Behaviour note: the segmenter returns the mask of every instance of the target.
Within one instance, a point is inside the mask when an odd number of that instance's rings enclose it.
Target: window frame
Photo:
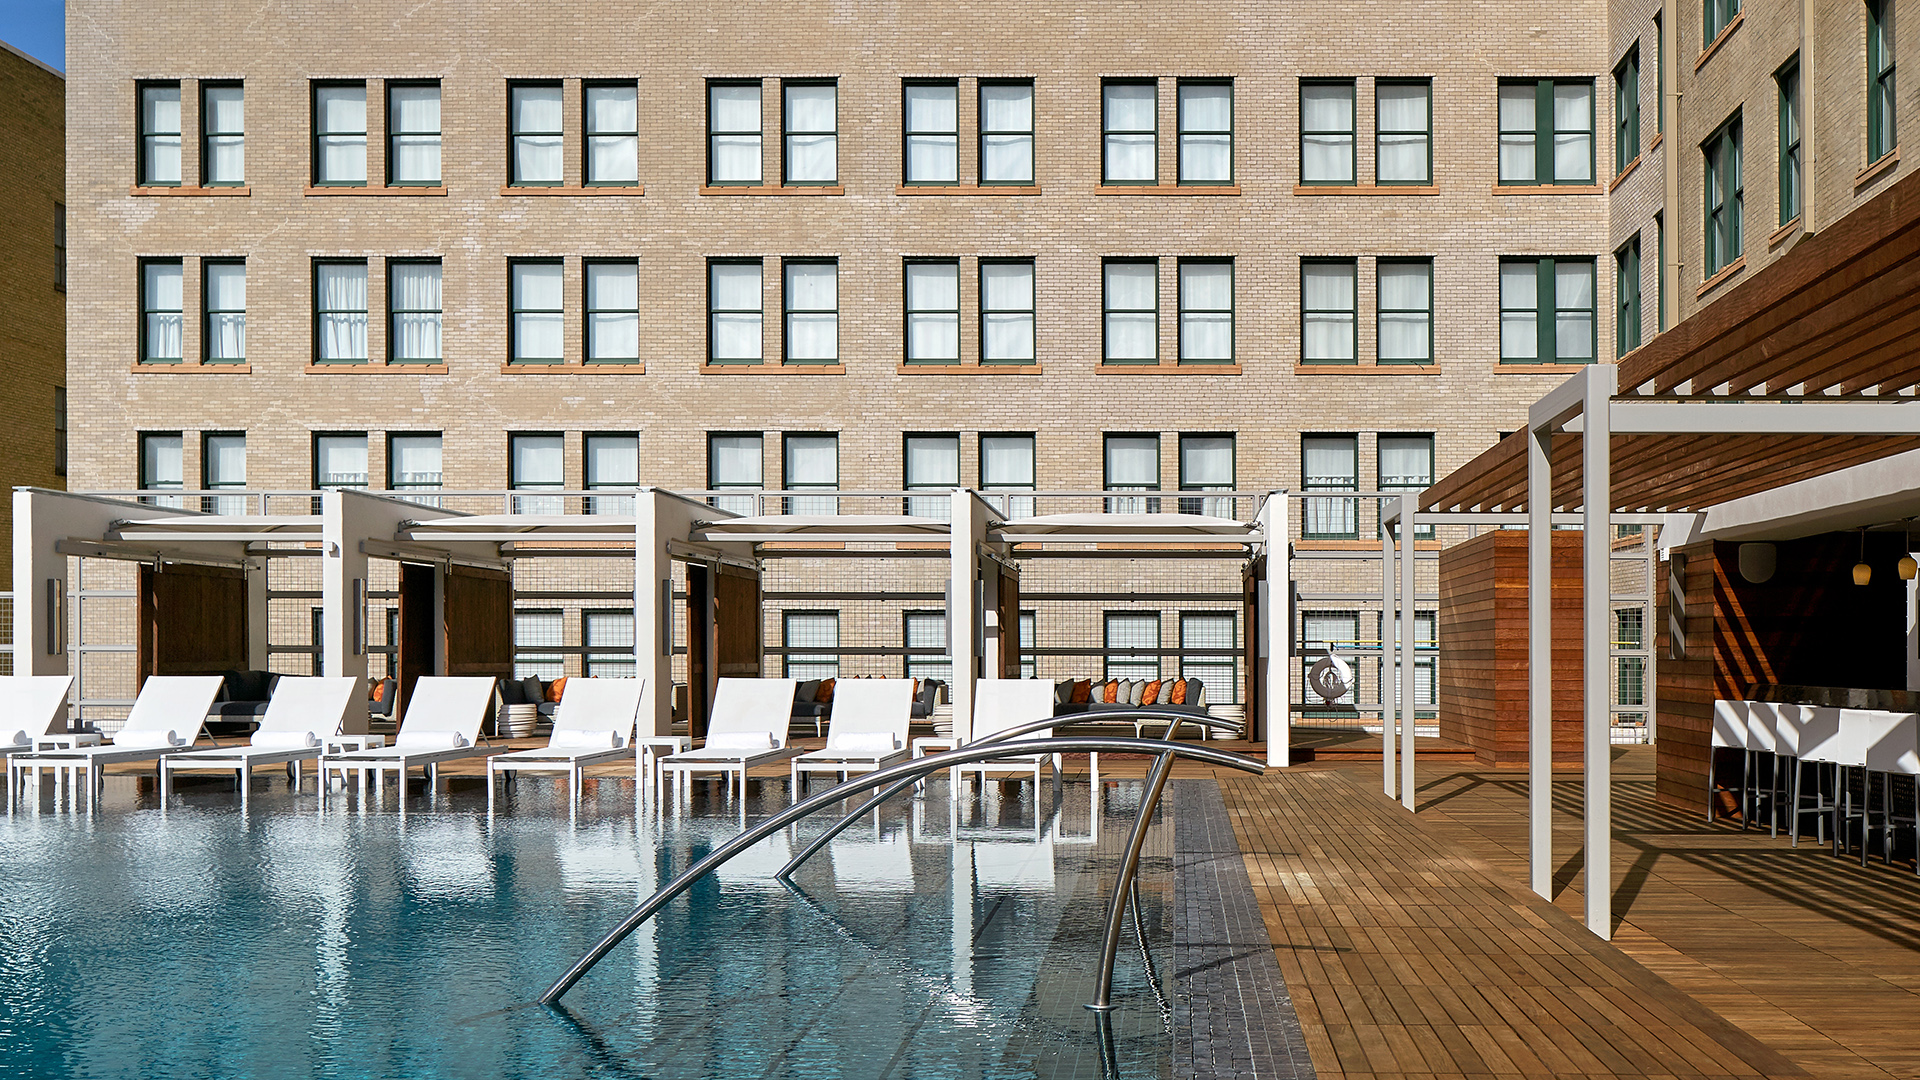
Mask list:
[[[1157,493],[1163,489],[1162,439],[1159,432],[1133,431],[1108,431],[1102,433],[1102,478],[1103,510],[1107,513],[1158,513],[1161,500],[1148,494],[1136,495],[1131,494],[1111,495],[1116,491],[1126,492]],[[1117,439],[1150,441],[1153,448],[1154,471],[1151,486],[1115,488],[1111,470],[1111,445]],[[1121,505],[1137,503],[1143,508],[1135,510],[1121,509]]]
[[[1639,46],[1637,41],[1629,47],[1613,70],[1615,95],[1614,140],[1616,177],[1638,158],[1640,153]]]
[[[1654,29],[1656,88],[1656,105],[1655,109],[1656,135],[1664,135],[1665,97],[1665,81],[1664,58],[1665,53],[1664,22],[1662,13],[1657,11],[1652,14],[1651,21]]]
[[[1437,479],[1436,433],[1431,431],[1381,431],[1376,433],[1376,492],[1419,492],[1432,485]],[[1416,480],[1411,484],[1389,484],[1383,468],[1385,456],[1383,443],[1387,440],[1405,440],[1423,443],[1426,454],[1425,481]],[[1432,522],[1416,522],[1415,540],[1433,539],[1435,535]]]
[[[1710,278],[1738,261],[1744,253],[1744,183],[1742,113],[1737,108],[1734,115],[1720,125],[1701,145],[1704,159],[1703,180],[1703,279]]]
[[[1301,492],[1351,493],[1359,491],[1359,438],[1356,432],[1301,432]],[[1350,540],[1359,538],[1359,514],[1357,498],[1328,497],[1315,500],[1307,500],[1302,506],[1301,540]],[[1316,480],[1307,472],[1308,444],[1312,440],[1340,440],[1350,450],[1353,466],[1350,478],[1342,480]],[[1316,517],[1314,507],[1327,507],[1344,504],[1344,518],[1352,523],[1352,528],[1337,531],[1317,530],[1312,527]]]
[[[766,179],[765,160],[765,116],[764,79],[708,79],[705,83],[706,129],[706,185],[710,187],[754,187],[763,185]],[[752,86],[759,94],[759,127],[751,132],[759,148],[759,166],[756,177],[749,180],[720,180],[715,177],[714,166],[716,139],[721,136],[743,136],[750,133],[745,129],[721,131],[715,128],[714,90],[723,87],[743,88]]]
[[[1513,86],[1533,86],[1535,91],[1534,126],[1529,133],[1533,140],[1535,175],[1530,179],[1511,179],[1497,174],[1497,185],[1521,187],[1552,187],[1557,186],[1590,187],[1598,185],[1597,160],[1597,106],[1595,80],[1589,78],[1503,79],[1498,80],[1496,90],[1496,114],[1498,88]],[[1584,87],[1588,90],[1589,111],[1588,126],[1584,129],[1589,147],[1588,176],[1583,179],[1561,179],[1554,168],[1555,138],[1564,132],[1558,128],[1554,113],[1554,90],[1563,85]],[[1498,167],[1498,137],[1522,134],[1521,129],[1509,129],[1500,123],[1496,115],[1496,171]]]
[[[632,314],[638,322],[641,309],[639,302],[639,259],[635,257],[591,257],[581,259],[581,288],[583,319],[582,364],[589,366],[633,366],[641,363],[638,329],[636,324],[635,356],[607,358],[595,356],[596,333],[594,315],[604,313]],[[594,307],[592,284],[593,269],[608,266],[622,266],[632,269],[635,285],[635,308]]]
[[[1643,345],[1643,319],[1640,283],[1641,265],[1640,235],[1635,234],[1614,252],[1616,267],[1616,357],[1622,357]]]
[[[1038,321],[1037,317],[1038,285],[1037,260],[1032,257],[981,257],[976,261],[977,289],[979,361],[982,366],[1034,366],[1038,364]],[[1033,354],[1024,358],[987,357],[988,332],[987,332],[988,315],[1014,315],[1025,314],[1032,326]],[[987,308],[986,276],[989,267],[1026,266],[1033,284],[1031,292],[1033,306],[1028,308]]]
[[[902,363],[913,366],[950,367],[960,365],[964,351],[959,332],[961,324],[961,292],[960,288],[961,260],[957,257],[907,257],[902,260]],[[954,351],[951,358],[920,358],[913,355],[914,339],[914,316],[919,315],[933,315],[952,314],[954,330]],[[943,266],[952,268],[953,279],[954,307],[950,310],[942,308],[920,308],[913,305],[912,268],[916,266]]]
[[[835,187],[841,184],[838,151],[840,134],[838,80],[833,78],[796,78],[780,80],[781,102],[781,185],[787,187]],[[834,125],[831,131],[797,133],[801,135],[830,135],[832,139],[834,165],[832,178],[823,180],[797,180],[792,177],[792,141],[796,134],[790,126],[791,90],[798,88],[813,88],[830,87],[834,90]],[[764,141],[764,115],[762,119]]]
[[[960,435],[957,431],[903,431],[901,436],[902,456],[902,491],[919,491],[948,492],[961,487]],[[952,443],[954,470],[952,483],[934,483],[914,480],[911,470],[913,443],[917,440],[935,440]],[[935,518],[950,518],[950,507],[941,507],[941,513],[928,514],[915,512],[916,496],[906,496],[902,503],[902,513],[908,516]]]
[[[1376,140],[1375,153],[1375,185],[1382,187],[1429,187],[1434,185],[1433,150],[1433,80],[1429,78],[1390,77],[1374,79],[1374,92]],[[1379,106],[1379,91],[1382,86],[1393,87],[1418,86],[1425,90],[1425,126],[1417,132],[1423,137],[1425,156],[1425,177],[1418,180],[1389,180],[1380,176],[1381,138],[1390,135],[1409,135],[1417,133],[1412,129],[1390,131],[1383,126]]]
[[[1235,260],[1229,256],[1194,256],[1176,258],[1176,307],[1177,329],[1176,356],[1178,365],[1193,367],[1231,367],[1238,364],[1236,295],[1237,283]],[[1223,312],[1227,315],[1229,355],[1224,359],[1190,359],[1186,356],[1188,332],[1187,317],[1190,312],[1196,315],[1217,314]],[[1189,266],[1226,266],[1228,282],[1227,308],[1191,308],[1188,303],[1185,270]]]
[[[401,138],[431,136],[444,156],[444,99],[441,79],[392,79],[383,81],[383,96],[385,100],[385,179],[387,187],[418,188],[443,188],[445,181],[445,168],[443,155],[437,176],[430,180],[398,180],[395,176],[395,167],[399,158],[397,142]],[[432,132],[397,130],[394,120],[395,90],[431,88],[440,94],[441,120],[440,126]]]
[[[1358,343],[1358,268],[1359,260],[1355,257],[1327,256],[1303,256],[1300,260],[1301,365],[1320,367],[1357,366],[1359,362]],[[1352,269],[1354,282],[1353,307],[1344,309],[1324,308],[1312,308],[1308,306],[1306,283],[1308,266],[1344,266]],[[1309,358],[1306,351],[1307,341],[1306,324],[1308,315],[1344,313],[1349,317],[1350,335],[1350,354],[1348,358]]]
[[[902,79],[901,84],[901,186],[950,187],[960,185],[958,151],[960,121],[958,107],[959,79]],[[911,117],[909,94],[913,88],[938,87],[952,90],[954,103],[954,125],[952,131],[919,131],[910,127]],[[921,179],[911,176],[912,140],[916,138],[951,138],[953,148],[954,174],[952,179]]]
[[[243,490],[248,486],[244,475],[239,481],[215,479],[212,467],[219,457],[214,451],[215,440],[228,439],[239,439],[242,452],[242,467],[245,471],[246,432],[242,430],[210,430],[201,432],[201,490],[211,491],[230,490]],[[231,512],[246,514],[244,496],[213,497],[202,498],[200,508],[207,513],[221,514],[229,512],[229,507],[221,504],[228,500],[237,505]]]
[[[1158,78],[1102,78],[1101,83],[1100,116],[1101,132],[1101,186],[1157,186],[1159,181],[1158,164]],[[1121,86],[1146,87],[1152,89],[1152,107],[1153,127],[1146,129],[1120,129],[1109,126],[1107,99],[1107,89]],[[1152,175],[1146,178],[1128,179],[1117,179],[1110,176],[1109,169],[1111,161],[1111,139],[1116,136],[1135,136],[1148,135],[1153,149],[1149,159],[1153,162]]]
[[[1596,260],[1589,256],[1509,256],[1500,258],[1500,265],[1533,265],[1536,272],[1536,295],[1534,307],[1530,309],[1506,308],[1503,300],[1500,312],[1530,310],[1536,321],[1536,356],[1521,358],[1500,357],[1500,363],[1543,366],[1577,366],[1598,362],[1597,336],[1598,320],[1598,281]],[[1557,300],[1557,271],[1561,263],[1582,263],[1593,270],[1594,305],[1586,309],[1560,309]],[[1562,311],[1584,310],[1588,313],[1590,330],[1589,356],[1582,358],[1567,359],[1559,355],[1557,344],[1558,317]]]
[[[506,485],[509,492],[552,492],[565,490],[565,434],[558,430],[537,431],[506,431]],[[556,481],[525,481],[517,474],[517,445],[521,440],[534,438],[559,440],[561,452],[561,478]],[[561,496],[533,494],[524,498],[540,507],[554,503],[565,503]],[[520,495],[511,496],[513,513],[543,513],[544,509],[524,510]],[[564,513],[564,506],[554,513]]]
[[[533,79],[529,80],[510,80],[507,85],[507,186],[518,188],[543,188],[564,187],[566,183],[565,157],[564,80]],[[562,105],[559,127],[554,130],[521,130],[516,128],[517,119],[516,96],[521,90],[560,90]],[[520,175],[519,140],[532,137],[554,137],[560,140],[562,162],[559,176],[551,181],[522,179]]]
[[[1183,493],[1178,504],[1180,514],[1205,514],[1207,501],[1224,500],[1236,514],[1238,501],[1230,495],[1200,496],[1186,496],[1186,492],[1231,492],[1237,489],[1238,447],[1237,432],[1229,430],[1177,432],[1176,452],[1178,476],[1178,490]],[[1189,477],[1187,451],[1190,441],[1201,439],[1225,439],[1229,447],[1230,475],[1225,485],[1199,483]],[[1236,516],[1232,513],[1225,516]]]
[[[53,452],[52,471],[55,476],[66,476],[68,467],[68,412],[67,389],[63,386],[53,388]]]
[[[613,490],[624,491],[640,485],[641,478],[640,434],[636,431],[588,431],[581,434],[581,476],[583,489],[589,491]],[[635,481],[631,484],[608,481],[596,477],[593,469],[596,459],[595,444],[604,440],[621,440],[632,444]],[[634,512],[634,504],[632,495],[596,496],[586,498],[586,512],[590,514],[625,514]]]
[[[902,611],[902,644],[903,676],[912,679],[924,679],[949,684],[952,680],[952,659],[950,649],[951,629],[948,619],[948,612],[943,609],[910,609]],[[914,624],[918,620],[925,626],[939,625],[941,641],[939,645],[915,645]],[[940,648],[940,653],[916,653],[910,650]],[[938,675],[924,673],[927,667],[939,671]]]
[[[841,354],[840,323],[840,294],[838,278],[839,261],[838,257],[802,257],[783,257],[780,262],[781,271],[780,276],[782,313],[781,342],[781,366],[806,367],[836,367],[845,363]],[[834,323],[834,356],[830,358],[795,358],[791,355],[793,315],[822,314],[832,312]],[[796,308],[792,306],[791,289],[788,282],[788,269],[803,266],[832,266],[835,288],[834,306],[830,309],[822,308]]]
[[[1037,183],[1037,96],[1034,79],[1000,78],[977,79],[976,86],[977,152],[976,157],[976,184],[982,187],[1031,187]],[[1023,180],[990,180],[986,176],[988,151],[986,139],[989,135],[1006,136],[1024,136],[1029,142],[1029,175]],[[1025,129],[987,129],[985,94],[989,87],[1025,86],[1029,96],[1029,127]],[[956,126],[958,121],[956,96]]]
[[[170,132],[148,129],[147,124],[147,96],[149,91],[173,89],[177,115],[183,117],[184,89],[181,79],[136,80],[135,108],[136,154],[136,187],[180,187],[184,185],[184,173],[183,120],[176,121],[176,129]],[[174,141],[180,175],[171,180],[154,179],[151,175],[154,154],[150,144],[170,136]]]
[[[1112,681],[1117,677],[1112,673],[1115,649],[1127,649],[1130,655],[1122,659],[1122,663],[1136,663],[1144,667],[1151,663],[1155,672],[1149,679],[1160,679],[1164,677],[1163,667],[1164,627],[1163,613],[1157,610],[1140,610],[1102,611],[1102,681]],[[1139,620],[1142,624],[1151,619],[1154,628],[1152,652],[1146,658],[1131,654],[1138,646],[1115,646],[1112,632],[1116,620]],[[1143,676],[1122,675],[1117,678],[1132,679]]]
[[[581,94],[581,119],[582,141],[581,174],[583,187],[637,187],[641,185],[639,163],[639,120],[638,79],[583,79]],[[606,89],[631,89],[634,95],[635,127],[630,131],[595,131],[592,125],[591,91]],[[633,180],[596,178],[592,173],[593,147],[595,140],[632,139],[635,152],[635,175]]]
[[[793,620],[795,616],[818,618],[831,617],[834,631],[834,653],[803,654],[800,663],[825,667],[830,663],[834,669],[834,674],[823,678],[838,678],[842,655],[841,612],[836,609],[810,609],[784,609],[780,611],[782,677],[793,678],[794,657],[792,650],[797,649],[825,648],[825,646],[795,646],[789,643],[793,640]],[[802,676],[815,673],[803,671]],[[809,659],[817,654],[818,659]]]
[[[370,307],[371,295],[366,301],[369,306],[358,309],[334,309],[321,307],[321,290],[319,284],[322,266],[358,266],[368,278],[368,291],[370,295],[370,266],[367,258],[351,259],[316,258],[311,261],[310,280],[310,306],[312,334],[311,347],[311,362],[313,366],[330,366],[369,365],[372,361],[370,340],[364,357],[343,359],[324,358],[321,353],[321,343],[323,316],[331,314],[359,314],[363,324],[363,336],[370,333],[371,312]]]
[[[436,491],[444,489],[445,449],[444,432],[425,430],[398,430],[385,432],[386,452],[386,490],[410,492],[423,491]],[[430,484],[423,482],[402,482],[397,480],[395,444],[398,439],[425,439],[430,437],[437,440],[442,457],[441,479]]]
[[[214,269],[221,267],[239,266],[245,279],[247,262],[244,257],[224,258],[206,258],[201,260],[201,363],[207,365],[242,365],[247,363],[244,345],[239,358],[215,358],[212,354],[213,344],[216,339],[213,324],[215,315],[235,314],[234,309],[216,309],[211,306],[209,280]],[[241,317],[241,336],[244,344],[246,329],[246,307],[241,307],[237,312]]]
[[[310,80],[309,103],[310,156],[309,185],[316,187],[367,187],[370,183],[371,170],[365,167],[364,159],[370,155],[369,136],[366,114],[368,84],[366,80]],[[359,88],[361,95],[363,119],[361,129],[357,132],[322,130],[320,126],[321,113],[319,99],[322,90]],[[321,166],[323,160],[322,139],[326,137],[355,136],[359,137],[363,156],[362,177],[357,180],[338,180],[322,179]]]
[[[227,79],[223,80],[205,80],[198,83],[200,130],[199,182],[201,187],[244,187],[247,183],[244,173],[239,180],[209,180],[210,171],[209,162],[212,156],[212,139],[237,136],[244,156],[245,141],[245,91],[244,80]],[[236,89],[240,91],[243,113],[242,126],[239,131],[213,131],[209,119],[208,90]]]
[[[765,449],[766,433],[762,431],[707,431],[706,436],[706,487],[708,491],[722,492],[732,490],[756,493],[765,491]],[[718,478],[716,471],[715,440],[721,438],[751,438],[759,446],[759,479],[750,483],[739,481],[724,481]],[[760,511],[757,495],[748,494],[737,497],[754,500],[755,506],[747,512],[755,515]],[[709,496],[709,502],[714,506],[725,509],[720,500],[730,496]]]
[[[981,431],[976,436],[977,470],[980,483],[979,490],[983,495],[1005,494],[1005,516],[1009,518],[1032,517],[1036,511],[1033,493],[1038,491],[1038,478],[1037,431]],[[988,474],[988,462],[987,443],[989,439],[1025,440],[1028,450],[1027,457],[1032,479],[1024,483],[1000,480]],[[1026,491],[1027,495],[1009,494]]]
[[[372,482],[370,472],[362,473],[362,481],[358,484],[324,480],[321,470],[322,459],[321,450],[322,441],[326,439],[356,439],[360,440],[363,457],[367,458],[370,467],[370,433],[364,430],[325,431],[315,430],[310,436],[310,458],[314,491],[341,490],[367,490]]]
[[[1703,23],[1702,32],[1702,51],[1704,52],[1733,21],[1741,10],[1741,0],[1702,0]]]
[[[581,612],[580,624],[583,674],[595,678],[597,665],[607,665],[615,669],[633,673],[618,675],[603,671],[600,677],[631,678],[638,674],[639,657],[635,651],[637,640],[637,618],[633,607],[621,608],[584,608]],[[624,653],[616,651],[620,645],[597,645],[594,640],[594,628],[600,619],[612,619],[617,626],[623,618],[628,633],[636,643],[627,645]]]
[[[707,312],[707,351],[706,362],[708,366],[764,366],[767,362],[765,344],[765,260],[761,258],[711,258],[707,260],[706,274]],[[761,333],[759,356],[752,358],[718,358],[714,352],[716,315],[749,314],[758,316]],[[752,266],[758,269],[760,282],[759,305],[753,309],[715,308],[714,267],[723,266]]]
[[[1100,364],[1104,366],[1133,367],[1157,366],[1161,363],[1160,319],[1161,284],[1158,271],[1160,259],[1154,256],[1116,256],[1103,258],[1101,263],[1102,289],[1102,346]],[[1139,314],[1148,309],[1111,307],[1111,293],[1108,269],[1117,265],[1144,265],[1153,267],[1153,355],[1147,358],[1114,358],[1111,354],[1110,318],[1114,313]]]
[[[1774,74],[1778,97],[1777,164],[1778,224],[1783,226],[1801,216],[1803,193],[1803,143],[1800,69],[1798,52]]]
[[[1898,26],[1891,17],[1894,0],[1865,0],[1867,72],[1866,76],[1867,104],[1866,159],[1868,165],[1875,164],[1898,149],[1896,74],[1897,49],[1891,39]]]
[[[1309,187],[1315,186],[1346,187],[1357,186],[1357,78],[1301,78],[1298,85],[1298,100],[1300,104],[1298,120],[1299,150],[1300,156],[1299,185]],[[1348,90],[1352,117],[1347,129],[1309,129],[1307,125],[1306,90],[1310,87],[1339,87]],[[1348,147],[1348,179],[1310,179],[1306,174],[1306,149],[1308,136],[1337,136],[1345,134]]]
[[[390,258],[385,260],[386,338],[386,364],[394,366],[436,366],[445,364],[445,328],[444,267],[443,260],[438,258]],[[396,304],[395,272],[404,266],[440,266],[442,273],[441,307],[433,309],[421,308],[401,308]],[[397,325],[398,317],[407,314],[435,314],[440,320],[441,356],[430,359],[399,356],[397,344],[401,338]]]
[[[840,464],[840,435],[838,431],[805,430],[781,432],[781,490],[787,492],[840,492]],[[794,453],[798,440],[831,440],[834,460],[834,479],[830,484],[814,483],[797,484],[792,478],[794,471]],[[795,506],[802,500],[822,500],[829,504],[827,515],[838,514],[839,500],[837,495],[789,495],[781,499],[781,514],[788,515],[799,513]]]
[[[179,257],[144,257],[137,260],[137,287],[140,309],[138,328],[137,363],[144,365],[181,365],[185,363],[184,306],[185,302],[184,279],[184,259]],[[151,306],[152,298],[147,279],[149,268],[172,266],[180,276],[182,299],[178,308],[159,308]],[[181,341],[180,356],[155,357],[150,354],[152,343],[152,318],[172,313],[179,323],[178,335]]]
[[[1664,227],[1664,212],[1656,211],[1653,216],[1653,225],[1656,235],[1656,333],[1664,333],[1667,328],[1667,302],[1665,269],[1666,259],[1666,235]]]
[[[54,239],[53,243],[54,263],[54,277],[53,286],[56,291],[64,293],[67,287],[68,249],[66,207],[64,203],[56,201],[53,205],[54,213]]]
[[[565,259],[557,257],[516,257],[507,259],[507,305],[509,322],[507,340],[508,347],[507,364],[517,366],[540,367],[560,366],[565,364]],[[530,266],[556,266],[561,268],[560,307],[555,309],[518,307],[515,300],[515,279],[517,270]],[[527,358],[522,355],[520,316],[524,314],[555,314],[561,315],[561,355],[555,358]]]
[[[1189,671],[1188,667],[1225,669],[1231,689],[1230,698],[1239,699],[1240,667],[1245,651],[1239,614],[1234,610],[1195,609],[1176,611],[1178,654],[1178,678],[1191,680],[1198,678],[1204,687],[1207,683],[1204,670],[1199,675]],[[1190,643],[1189,620],[1197,624],[1205,620],[1225,623],[1230,629],[1228,634],[1231,644],[1224,647],[1230,651],[1227,655],[1207,654],[1189,659],[1190,651],[1219,647]],[[1209,695],[1209,703],[1223,703],[1228,697],[1216,701]]]
[[[1176,186],[1234,186],[1237,182],[1237,171],[1235,126],[1237,118],[1234,79],[1229,78],[1177,78],[1175,85],[1176,171]],[[1226,129],[1187,129],[1180,106],[1183,92],[1190,87],[1226,88],[1227,93],[1228,115]],[[1227,175],[1224,179],[1190,180],[1186,179],[1187,165],[1187,136],[1223,135],[1227,138]]]
[[[180,430],[140,430],[137,434],[137,489],[143,492],[150,491],[160,492],[185,490],[184,477],[184,432]],[[149,445],[157,441],[171,439],[177,445],[181,463],[181,472],[178,478],[171,481],[157,480],[149,474]],[[160,496],[140,500],[150,505],[185,506],[180,496],[167,497]]]
[[[1394,256],[1376,258],[1376,307],[1375,364],[1382,366],[1432,366],[1437,362],[1435,344],[1435,261],[1432,257]],[[1381,353],[1380,343],[1384,338],[1382,327],[1385,315],[1415,313],[1423,314],[1426,319],[1426,355],[1424,359],[1388,358]],[[1417,266],[1425,266],[1427,290],[1425,308],[1411,308],[1387,307],[1382,291],[1383,276],[1379,271],[1384,267]]]

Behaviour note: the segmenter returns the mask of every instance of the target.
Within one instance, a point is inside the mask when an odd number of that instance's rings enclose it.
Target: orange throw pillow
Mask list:
[[[1103,703],[1115,703],[1116,699],[1116,692],[1118,688],[1118,682],[1114,680],[1110,680],[1104,684],[1103,695]]]
[[[822,681],[816,693],[816,703],[832,703],[836,679],[828,679]]]
[[[1142,691],[1140,700],[1143,705],[1157,703],[1163,680],[1154,680],[1146,684]]]
[[[375,680],[370,697],[370,700],[376,703],[383,702],[385,695],[385,680]]]
[[[1174,681],[1171,694],[1170,703],[1184,705],[1187,699],[1188,691],[1188,682],[1184,678]]]
[[[1091,689],[1091,680],[1075,680],[1070,693],[1070,703],[1088,703]]]
[[[561,702],[567,678],[563,676],[552,681],[546,688],[545,697],[546,701],[554,703]]]

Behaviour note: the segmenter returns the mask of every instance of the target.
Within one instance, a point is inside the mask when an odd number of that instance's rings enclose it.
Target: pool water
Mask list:
[[[244,815],[230,781],[184,782],[163,810],[148,777],[113,776],[102,809],[90,814],[26,799],[0,825],[0,1077],[406,1077],[909,1078],[1171,1076],[1172,1042],[1129,926],[1116,974],[1111,1049],[1104,1055],[1090,1000],[1108,891],[1140,796],[1140,782],[992,785],[953,808],[943,779],[852,827],[783,886],[771,874],[828,820],[824,815],[768,840],[694,888],[616,949],[552,1011],[529,1003],[659,883],[738,832],[738,813],[700,794],[685,814],[637,811],[632,781],[592,779],[577,811],[555,781],[523,779],[491,818],[478,781],[401,801],[332,798],[323,813],[312,789],[257,788]],[[1172,960],[1166,812],[1149,838],[1141,892],[1149,950],[1163,986]],[[757,818],[786,804],[784,780],[751,784],[746,811]]]

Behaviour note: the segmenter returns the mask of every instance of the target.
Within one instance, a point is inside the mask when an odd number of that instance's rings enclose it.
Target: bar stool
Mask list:
[[[1833,816],[1834,838],[1833,854],[1837,857],[1852,847],[1852,824],[1856,818],[1861,822],[1860,861],[1864,867],[1871,834],[1871,780],[1866,774],[1867,751],[1879,733],[1888,727],[1891,714],[1863,709],[1839,709],[1836,735],[1822,743],[1819,759],[1835,766],[1836,781]],[[1851,776],[1854,769],[1862,773],[1861,801],[1858,810],[1854,806]]]
[[[1707,819],[1710,823],[1716,819],[1716,795],[1727,788],[1716,783],[1718,749],[1738,749],[1742,751],[1742,765],[1741,784],[1736,804],[1742,808],[1743,818],[1746,812],[1748,775],[1750,768],[1749,756],[1746,752],[1748,743],[1748,702],[1716,698],[1713,704],[1709,759],[1707,765]]]
[[[1882,817],[1883,863],[1891,865],[1895,831],[1901,827],[1920,830],[1920,713],[1879,713],[1883,718],[1876,724],[1866,751],[1865,767],[1870,785],[1872,776],[1877,773],[1883,777]],[[1911,811],[1905,814],[1896,813],[1893,803],[1893,777],[1896,773],[1916,780]],[[1915,873],[1920,877],[1920,831],[1916,831]],[[1865,846],[1863,833],[1862,858],[1864,863]]]
[[[1780,774],[1776,711],[1764,703],[1747,701],[1738,703],[1744,707],[1747,721],[1747,769],[1744,783],[1747,797],[1743,805],[1743,832],[1748,828],[1760,804],[1765,803],[1771,836],[1778,836]],[[1760,786],[1764,775],[1765,787]]]
[[[1828,817],[1837,810],[1837,798],[1828,797],[1825,784],[1829,766],[1834,764],[1828,756],[1827,744],[1836,740],[1839,734],[1839,708],[1800,705],[1777,704],[1776,747],[1781,748],[1790,737],[1795,761],[1793,769],[1790,816],[1790,840],[1797,847],[1801,817],[1811,815],[1815,818],[1817,842],[1825,843],[1823,834]],[[1810,766],[1815,782],[1810,806],[1802,783]]]

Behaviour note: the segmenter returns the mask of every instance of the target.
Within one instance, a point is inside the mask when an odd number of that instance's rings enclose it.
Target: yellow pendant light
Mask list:
[[[1864,549],[1865,535],[1865,530],[1863,527],[1860,531],[1860,560],[1852,569],[1852,580],[1856,586],[1867,586],[1871,579],[1871,567],[1866,561]]]
[[[1914,581],[1916,576],[1920,576],[1920,562],[1916,562],[1912,554],[1911,527],[1911,520],[1909,520],[1906,535],[1906,543],[1903,549],[1903,555],[1897,565],[1897,571],[1901,580]]]

